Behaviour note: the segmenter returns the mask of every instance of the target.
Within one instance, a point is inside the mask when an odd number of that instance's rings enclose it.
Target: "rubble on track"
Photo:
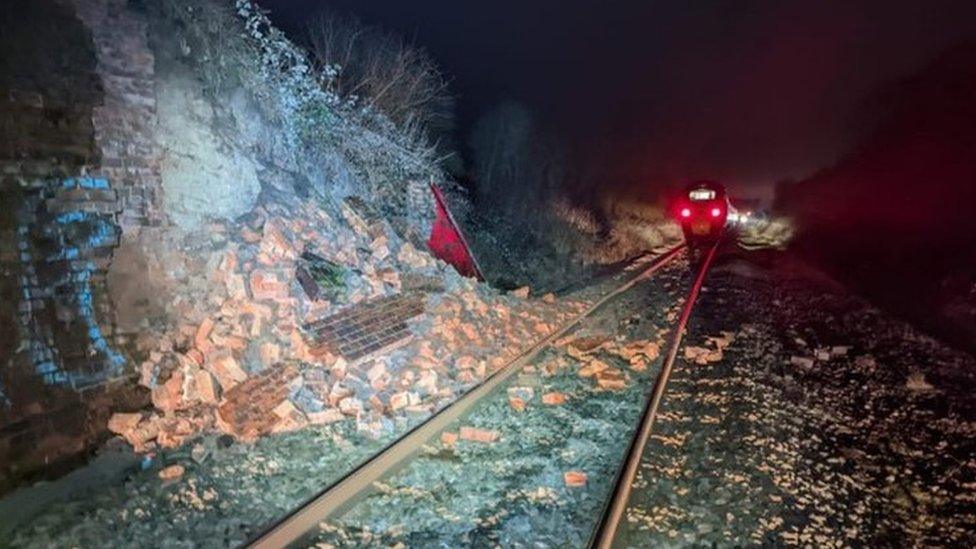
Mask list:
[[[655,280],[614,297],[570,333],[554,342],[497,389],[478,402],[416,457],[405,462],[384,483],[391,489],[363,494],[347,511],[320,524],[320,533],[310,544],[318,546],[518,546],[573,547],[585,545],[602,510],[604,501],[661,361],[660,348],[669,327],[664,314],[690,281],[687,266],[679,261],[655,274]],[[485,438],[462,434],[464,429],[483,429],[499,435]],[[627,357],[648,360],[644,371],[631,371]],[[521,411],[511,405],[514,398],[525,404]]]
[[[639,472],[616,544],[625,547],[692,545],[915,546],[973,546],[976,541],[976,498],[970,497],[976,481],[976,401],[971,393],[976,369],[974,358],[940,344],[793,264],[787,255],[761,276],[739,276],[736,259],[708,274],[711,291],[701,295],[686,340],[697,343],[717,329],[735,331],[721,361],[701,363],[697,351],[677,362]]]
[[[362,217],[349,207],[273,198],[235,222],[214,222],[199,233],[160,232],[146,250],[153,289],[168,303],[165,315],[143,320],[143,334],[133,343],[144,356],[137,379],[153,397],[151,408],[120,410],[110,421],[111,430],[141,455],[141,468],[94,494],[82,494],[51,508],[19,527],[11,538],[13,546],[98,546],[136,544],[145,539],[192,540],[206,538],[215,546],[237,546],[441,408],[581,312],[631,272],[620,272],[566,296],[510,296],[459,275],[380,219]],[[408,293],[422,296],[423,311],[406,320],[407,339],[353,360],[316,339],[307,327],[338,314]],[[561,409],[574,400],[558,391],[541,398],[539,389],[526,402],[526,413],[535,408]],[[445,434],[445,445],[497,446],[507,441],[483,433],[466,431],[467,440]],[[525,374],[526,388],[569,367],[556,358]],[[185,468],[181,476],[164,481],[158,473],[175,464]],[[492,432],[491,425],[470,426]],[[313,280],[299,275],[303,266]]]
[[[529,287],[504,295],[457,275],[451,268],[399,236],[384,220],[369,220],[344,203],[336,216],[314,203],[267,201],[237,222],[212,222],[204,234],[189,234],[163,244],[167,281],[172,293],[168,324],[148,327],[141,341],[147,358],[140,366],[140,383],[150,390],[154,409],[138,414],[120,412],[110,421],[115,431],[141,452],[177,447],[200,433],[217,430],[251,443],[259,436],[350,418],[375,435],[408,414],[427,414],[472,386],[516,355],[526,344],[542,337],[583,309],[584,302],[554,299],[529,299]],[[321,345],[304,327],[340,312],[357,310],[407,293],[419,296],[418,316],[406,319],[403,335],[363,358],[338,345]],[[387,334],[383,325],[351,325],[362,342]],[[255,380],[283,364],[290,365],[289,375],[262,382],[260,399],[254,396]],[[246,402],[247,412],[237,410]]]

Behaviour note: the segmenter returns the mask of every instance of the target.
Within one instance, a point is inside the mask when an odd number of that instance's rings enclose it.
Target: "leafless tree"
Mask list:
[[[358,98],[361,103],[379,110],[400,126],[408,129],[419,128],[436,138],[449,132],[453,123],[453,98],[449,92],[448,81],[437,65],[425,50],[406,41],[402,37],[373,26],[369,26],[354,18],[321,12],[309,22],[306,29],[308,44],[313,61],[322,67],[326,65],[339,66],[339,73],[333,83],[336,92],[343,98]]]

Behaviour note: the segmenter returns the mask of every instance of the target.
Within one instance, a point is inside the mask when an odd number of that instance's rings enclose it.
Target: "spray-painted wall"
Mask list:
[[[8,0],[0,10],[0,28],[4,37],[0,53],[0,113],[5,121],[0,130],[0,274],[0,491],[59,461],[77,456],[103,436],[106,415],[122,402],[144,399],[127,380],[132,373],[131,335],[117,330],[106,280],[115,249],[124,235],[131,235],[146,227],[160,224],[158,151],[152,135],[156,121],[152,54],[147,45],[145,24],[124,0]]]

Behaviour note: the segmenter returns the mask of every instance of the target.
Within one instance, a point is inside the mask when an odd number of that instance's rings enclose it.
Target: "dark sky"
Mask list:
[[[822,0],[801,2],[774,0],[551,1],[365,0],[260,0],[280,25],[295,28],[319,7],[350,14],[406,35],[429,50],[454,80],[463,131],[480,112],[505,99],[522,101],[553,127],[603,163],[607,178],[622,188],[666,184],[697,177],[720,178],[748,193],[761,193],[779,178],[802,177],[833,162],[856,138],[866,98],[877,87],[913,72],[944,48],[976,34],[976,4],[973,0],[895,1]]]

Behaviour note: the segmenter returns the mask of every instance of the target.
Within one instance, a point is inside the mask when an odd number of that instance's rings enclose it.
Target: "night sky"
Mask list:
[[[594,0],[461,2],[444,0],[260,0],[278,24],[294,32],[316,9],[325,8],[404,34],[429,51],[452,77],[459,110],[459,142],[480,113],[506,99],[524,103],[552,128],[599,162],[607,186],[622,192],[699,177],[722,179],[746,194],[765,194],[776,179],[803,177],[836,161],[870,123],[870,93],[891,81],[912,74],[943,49],[976,35],[976,3],[971,0],[900,2],[890,0],[785,2],[776,0],[716,1],[598,2]]]

